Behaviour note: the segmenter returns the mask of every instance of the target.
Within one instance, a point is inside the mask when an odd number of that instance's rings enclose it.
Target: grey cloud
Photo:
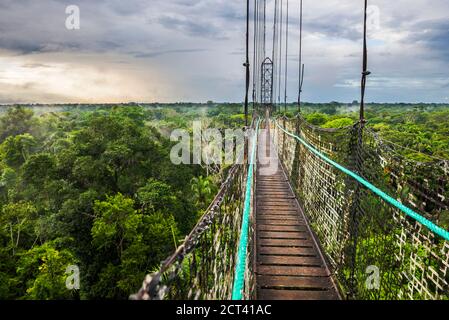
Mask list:
[[[194,53],[208,51],[205,49],[180,49],[176,50],[173,50],[157,51],[146,53],[140,52],[138,53],[134,53],[134,57],[139,58],[152,58],[160,56],[169,54],[184,53]]]
[[[424,21],[414,24],[411,29],[412,31],[411,35],[403,41],[408,41],[417,42],[425,45],[430,49],[435,50],[440,53],[443,57],[449,61],[449,19],[442,20],[432,20]]]
[[[158,19],[158,21],[161,25],[168,29],[180,31],[184,31],[190,35],[208,38],[219,39],[225,39],[227,38],[224,34],[223,30],[217,27],[211,23],[203,22],[195,22],[194,20],[177,18],[169,16],[163,16]]]
[[[308,21],[304,26],[304,33],[309,32],[322,34],[330,38],[339,38],[348,39],[353,41],[357,41],[361,39],[362,33],[356,28],[360,23],[360,16],[356,15],[351,15],[349,14],[345,15],[337,13],[331,16],[322,16],[312,21]]]
[[[37,52],[41,52],[43,49],[43,45],[35,42],[34,41],[22,40],[6,39],[2,38],[4,39],[0,39],[1,47],[3,49],[15,52],[21,54],[29,54]]]
[[[40,63],[27,63],[22,65],[23,68],[28,68],[32,69],[37,68],[52,68],[52,66],[46,64]]]

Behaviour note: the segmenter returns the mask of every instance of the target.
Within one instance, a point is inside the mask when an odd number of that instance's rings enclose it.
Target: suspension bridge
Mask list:
[[[245,165],[236,164],[227,170],[227,176],[215,198],[198,223],[175,253],[163,261],[159,270],[145,278],[141,290],[130,298],[146,300],[176,299],[240,300],[261,299],[266,300],[283,299],[316,300],[359,299],[375,300],[418,299],[449,300],[449,232],[438,225],[440,215],[449,210],[449,160],[436,160],[430,164],[417,162],[401,156],[400,147],[382,139],[366,125],[364,113],[365,84],[368,75],[366,31],[367,1],[364,1],[364,33],[360,120],[352,126],[336,129],[324,129],[307,123],[301,112],[301,94],[305,68],[302,62],[302,4],[300,0],[300,24],[298,86],[298,111],[295,117],[287,117],[281,113],[281,76],[284,69],[284,112],[287,105],[288,32],[289,0],[274,0],[273,48],[271,58],[266,56],[267,0],[255,0],[253,5],[254,35],[253,69],[251,78],[249,56],[250,0],[247,4],[246,69],[247,77],[245,107],[247,128],[249,133]],[[252,77],[253,88],[253,112],[250,120],[248,94]],[[282,38],[283,7],[286,18],[284,44]],[[286,56],[282,63],[282,48]]]

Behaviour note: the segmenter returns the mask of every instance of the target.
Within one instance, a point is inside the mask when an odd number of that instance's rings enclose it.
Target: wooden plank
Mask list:
[[[291,190],[288,186],[282,185],[269,185],[263,184],[265,185],[257,185],[256,188],[258,190],[267,192],[276,190],[281,191],[291,191]]]
[[[298,211],[293,208],[286,207],[282,207],[264,206],[261,205],[257,207],[257,212],[264,211],[278,212],[282,213],[295,214],[299,216]]]
[[[286,180],[258,180],[256,185],[259,186],[259,185],[263,187],[274,186],[281,186],[286,188],[290,187],[288,185],[288,181]]]
[[[267,199],[267,197],[269,197],[273,195],[277,200],[284,201],[295,201],[296,197],[287,195],[284,194],[286,193],[280,193],[274,194],[268,193],[264,194],[262,193],[258,193],[257,195],[257,199]],[[276,201],[272,199],[271,199],[266,200],[269,201]]]
[[[292,212],[297,212],[297,209],[293,206],[290,204],[284,203],[286,204],[281,203],[277,205],[274,204],[270,202],[260,201],[258,201],[258,208],[264,209],[267,210],[285,211]]]
[[[311,289],[319,289],[324,290],[332,288],[332,283],[328,277],[302,277],[280,276],[268,276],[258,275],[256,280],[258,287],[268,289],[280,288]]]
[[[259,231],[257,235],[258,237],[263,238],[284,239],[307,239],[309,238],[308,233],[304,232],[298,232],[292,231],[294,232],[276,231]]]
[[[281,199],[277,200],[259,199],[257,201],[257,205],[263,206],[266,207],[271,207],[278,208],[278,207],[285,208],[283,207],[288,208],[294,210],[296,209],[295,203],[290,200],[285,200]]]
[[[257,206],[271,206],[276,207],[281,206],[290,207],[296,210],[297,210],[297,208],[295,200],[287,198],[283,198],[282,196],[278,195],[266,195],[263,197],[259,197],[255,200],[257,200]]]
[[[263,200],[268,202],[277,203],[281,202],[291,204],[295,207],[297,206],[295,204],[296,202],[294,197],[284,193],[283,194],[279,193],[275,194],[269,193],[265,194],[261,194],[264,196],[258,196],[257,199],[259,201]]]
[[[272,175],[264,175],[260,176],[262,181],[264,179],[277,178],[281,178],[285,179],[284,173],[280,172]]]
[[[290,199],[281,197],[282,196],[273,196],[267,195],[267,196],[260,198],[256,198],[256,204],[258,208],[259,206],[266,207],[273,207],[275,208],[280,207],[284,207],[287,209],[293,210],[297,211],[298,209],[295,200]]]
[[[262,225],[272,225],[281,226],[285,225],[290,226],[295,226],[304,225],[304,221],[300,220],[302,219],[292,220],[272,219],[263,219],[259,217],[257,219],[257,224]]]
[[[298,221],[302,221],[300,216],[298,214],[294,213],[282,212],[264,211],[261,211],[257,212],[257,218],[264,220],[265,219],[281,220],[286,216]]]
[[[294,199],[280,194],[262,194],[258,196],[257,197],[256,199],[258,202],[261,201],[273,202],[278,200],[282,202],[285,202],[289,204],[296,203]],[[296,207],[296,205],[292,205],[295,207]]]
[[[260,246],[269,246],[290,247],[313,247],[313,243],[311,240],[293,239],[266,239],[260,238],[259,237],[258,242]]]
[[[296,211],[298,210],[297,207],[290,203],[280,203],[276,204],[272,203],[259,203],[261,202],[259,199],[258,208],[264,208],[280,210]]]
[[[294,266],[271,266],[259,265],[257,268],[257,272],[259,275],[276,276],[307,276],[326,277],[327,275],[325,269],[321,267]]]
[[[267,255],[261,255],[258,260],[260,265],[269,265],[276,266],[274,265],[295,266],[321,267],[323,267],[322,263],[318,257],[296,256],[289,256]]]
[[[290,190],[289,186],[283,183],[281,184],[269,184],[263,183],[265,184],[256,185],[256,188],[259,190],[264,190],[262,189],[268,190],[272,190],[273,188],[277,188],[283,190]]]
[[[295,210],[290,210],[282,208],[271,208],[259,206],[257,210],[257,213],[273,215],[289,215],[294,216],[300,218],[300,214]]]
[[[282,179],[286,180],[285,176],[281,173],[276,173],[278,174],[268,175],[260,175],[260,180],[267,180],[278,179]]]
[[[257,225],[257,228],[259,232],[262,231],[273,231],[273,232],[277,231],[282,232],[282,231],[289,232],[306,232],[308,231],[307,227],[302,225],[288,226],[265,225]]]
[[[280,193],[272,192],[268,192],[266,193],[258,193],[256,199],[257,197],[257,200],[261,199],[265,199],[273,197],[277,199],[285,201],[289,200],[290,201],[294,201],[295,198],[293,196],[287,195],[284,192]]]
[[[258,299],[263,300],[333,300],[337,299],[336,295],[331,291],[317,291],[295,290],[281,290],[265,289],[261,289],[258,293]]]
[[[272,216],[270,217],[277,220],[280,219],[280,216],[289,216],[294,217],[297,219],[301,220],[303,218],[296,212],[292,211],[288,211],[268,210],[262,210],[262,209],[257,211],[257,215],[262,217],[261,218],[263,219],[263,216]]]
[[[314,257],[318,256],[318,254],[314,248],[306,247],[260,247],[257,249],[259,256],[266,255],[281,255],[302,256],[314,256]]]
[[[278,190],[269,190],[257,191],[257,198],[262,198],[260,197],[269,198],[285,198],[287,199],[292,197],[294,195],[286,190],[282,190],[276,189]]]
[[[262,213],[258,213],[257,216],[257,218],[259,218],[263,220],[279,220],[298,221],[299,219],[299,217],[292,214],[289,215],[285,214],[272,214]]]

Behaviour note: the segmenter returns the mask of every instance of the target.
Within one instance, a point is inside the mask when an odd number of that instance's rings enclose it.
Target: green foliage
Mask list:
[[[306,120],[310,123],[317,126],[323,125],[328,122],[329,118],[327,115],[319,113],[313,113],[306,116]]]
[[[325,123],[322,127],[325,128],[341,128],[353,125],[354,123],[352,119],[348,118],[341,118],[333,120],[332,120]]]
[[[41,246],[37,246],[22,254],[18,262],[17,273],[17,281],[26,287],[23,299],[42,300],[69,299],[73,297],[71,291],[67,290],[66,285],[67,276],[66,271],[67,267],[75,264],[75,259],[70,251],[65,249],[59,250],[55,247],[53,243],[46,243]]]
[[[94,211],[96,216],[92,229],[93,244],[99,253],[114,252],[108,264],[100,272],[100,282],[95,285],[95,289],[102,298],[126,298],[140,283],[145,273],[150,271],[148,267],[155,267],[166,256],[170,249],[176,248],[172,238],[178,235],[175,221],[172,216],[159,213],[144,215],[134,209],[134,200],[124,197],[121,193],[111,197],[107,197],[107,201],[96,201]],[[115,288],[112,293],[106,288]],[[152,256],[148,256],[148,252],[152,252]]]
[[[205,177],[202,176],[193,178],[191,182],[193,186],[191,186],[196,202],[199,209],[202,210],[206,209],[213,199],[215,192],[212,181],[211,181],[210,177]]]
[[[24,182],[38,185],[39,184],[48,179],[52,178],[55,171],[55,167],[56,163],[55,159],[51,154],[39,153],[41,154],[32,155],[25,163],[22,168],[23,171],[22,176]]]
[[[381,137],[399,146],[397,149],[401,154],[411,160],[422,162],[429,162],[439,159],[449,159],[449,128],[447,124],[449,121],[449,109],[447,106],[401,105],[372,105],[367,105],[366,118],[368,121],[368,127],[379,133]],[[351,125],[358,119],[358,114],[352,113],[352,109],[342,109],[344,106],[333,103],[327,105],[317,105],[305,104],[308,111],[305,115],[306,120],[311,124],[325,128],[339,128]],[[329,112],[336,107],[336,112]]]
[[[7,137],[5,141],[0,145],[0,160],[9,166],[14,167],[18,167],[24,163],[27,159],[30,153],[32,148],[36,143],[36,142],[33,136],[27,133],[20,135]]]
[[[176,211],[178,201],[177,197],[173,193],[172,188],[167,184],[163,182],[152,179],[150,179],[145,186],[137,190],[137,197],[142,208],[144,212],[149,213],[163,212],[169,214]]]
[[[188,233],[196,222],[198,210],[189,181],[204,173],[200,166],[174,166],[168,157],[173,144],[149,123],[153,116],[151,110],[133,106],[117,107],[70,108],[65,111],[44,114],[38,118],[26,108],[10,108],[0,120],[0,134],[3,138],[0,143],[0,299],[125,299],[139,287],[144,275],[158,267],[159,263],[170,254],[183,236]],[[77,292],[66,290],[64,273],[67,266],[75,263],[79,265],[81,272],[81,289]],[[189,115],[179,107],[171,110],[173,116],[178,117],[178,111]]]
[[[14,108],[9,108],[6,113],[7,114],[0,119],[0,128],[1,132],[0,137],[0,142],[6,138],[12,136],[21,135],[27,133],[31,133],[35,120],[33,117],[33,112],[22,107],[18,107]]]
[[[32,239],[34,228],[33,221],[36,219],[37,211],[33,204],[26,202],[19,202],[17,203],[9,203],[3,206],[1,212],[0,220],[2,228],[5,233],[10,235],[9,247],[14,255],[22,243],[29,243]]]
[[[110,249],[111,247],[116,248],[119,255],[122,254],[124,242],[133,240],[136,236],[136,228],[141,222],[142,216],[138,214],[134,209],[134,201],[125,197],[120,193],[113,197],[107,197],[107,201],[96,201],[94,207],[94,213],[96,217],[92,229],[93,244],[98,249]]]

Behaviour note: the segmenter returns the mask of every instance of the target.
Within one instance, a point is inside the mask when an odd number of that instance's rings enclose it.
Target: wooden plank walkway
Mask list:
[[[329,300],[340,299],[322,256],[293,193],[281,166],[279,164],[276,174],[266,176],[262,174],[260,169],[264,167],[258,163],[256,190],[256,263],[255,267],[257,291],[257,299],[264,300]]]

